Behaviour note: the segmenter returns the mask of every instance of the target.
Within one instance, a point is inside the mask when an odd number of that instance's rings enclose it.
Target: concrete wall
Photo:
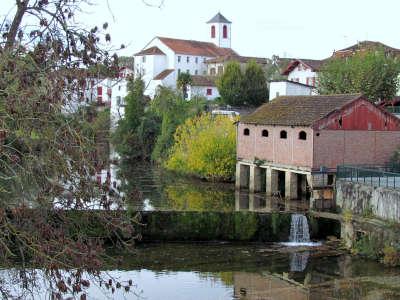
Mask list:
[[[302,166],[303,167],[312,167],[312,161],[313,137],[312,129],[307,127],[296,127],[292,128],[289,126],[269,126],[255,125],[240,123],[238,126],[238,135],[237,157],[241,159],[252,161],[257,157],[259,159],[264,160],[278,164]],[[300,131],[305,131],[307,135],[307,140],[300,140],[298,137]],[[280,139],[280,133],[284,129],[287,133],[287,139]],[[244,135],[244,129],[246,128],[250,129],[250,135],[248,136]],[[268,137],[262,136],[262,130],[268,130]]]
[[[270,82],[269,93],[269,99],[271,100],[279,96],[290,95],[312,95],[312,91],[313,89],[304,85],[298,84],[294,82],[282,81],[278,81],[280,82]]]
[[[391,156],[400,144],[400,131],[378,131],[344,130],[322,130],[314,132],[314,140],[313,167],[318,169],[322,166],[329,168],[335,168],[341,164],[383,164],[389,160]]]
[[[214,86],[192,86],[190,89],[190,94],[189,99],[190,99],[194,96],[200,96],[204,97],[208,100],[213,100],[218,97],[220,96],[218,89]],[[212,94],[211,95],[207,95],[207,89],[211,89],[212,90]]]
[[[376,187],[357,183],[340,180],[336,180],[336,206],[344,210],[350,210],[355,214],[361,215],[366,212],[371,211],[373,215],[379,218],[400,222],[400,190],[380,187]]]

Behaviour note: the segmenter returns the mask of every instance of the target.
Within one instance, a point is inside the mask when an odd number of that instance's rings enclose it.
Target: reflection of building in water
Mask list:
[[[309,208],[309,203],[306,199],[302,200],[292,200],[279,197],[269,196],[263,193],[258,194],[236,191],[235,194],[235,211],[245,211],[266,212],[289,211],[299,212],[300,211],[305,211]]]
[[[235,299],[258,300],[263,299],[284,300],[293,299],[298,300],[309,299],[309,294],[308,290],[302,287],[281,279],[272,275],[264,275],[252,273],[238,272],[233,274],[234,284],[234,295]]]
[[[295,252],[290,254],[290,271],[293,272],[300,272],[304,271],[307,265],[308,259],[310,254],[309,251],[305,251],[303,252]]]

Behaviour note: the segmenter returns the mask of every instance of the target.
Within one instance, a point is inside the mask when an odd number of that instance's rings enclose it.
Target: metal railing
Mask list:
[[[386,110],[391,113],[396,114],[400,114],[400,106],[388,106],[384,108],[386,109]]]
[[[400,173],[389,171],[387,170],[394,170],[389,166],[363,166],[345,165],[341,165],[337,167],[337,179],[367,184],[378,187],[385,187],[397,189],[400,189]]]

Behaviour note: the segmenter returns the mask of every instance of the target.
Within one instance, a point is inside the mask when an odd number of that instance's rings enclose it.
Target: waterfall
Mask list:
[[[301,214],[292,214],[291,219],[291,224],[289,241],[292,243],[310,243],[310,237],[308,223],[306,216]]]

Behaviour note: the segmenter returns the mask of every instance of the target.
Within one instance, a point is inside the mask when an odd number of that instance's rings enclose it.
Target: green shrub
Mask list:
[[[383,262],[385,265],[392,266],[399,266],[400,264],[400,252],[395,247],[391,246],[385,246],[383,250]]]

